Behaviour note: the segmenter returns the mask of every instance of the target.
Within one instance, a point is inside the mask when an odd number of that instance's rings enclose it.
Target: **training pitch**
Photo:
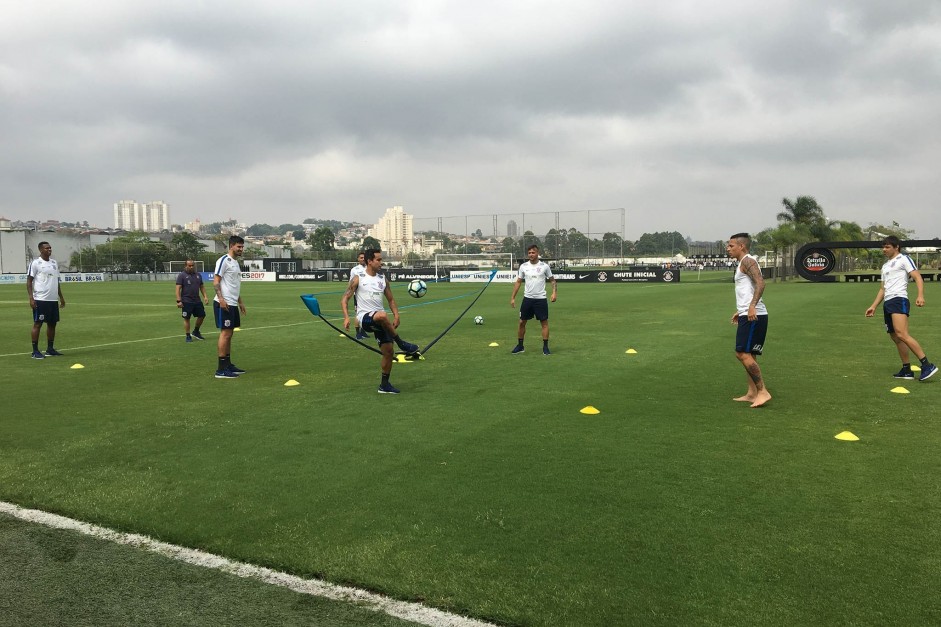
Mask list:
[[[525,353],[513,356],[518,314],[509,306],[510,284],[495,284],[421,362],[395,363],[391,378],[401,395],[378,395],[379,357],[332,330],[304,307],[299,295],[316,292],[325,316],[339,326],[339,285],[318,283],[242,284],[247,313],[233,340],[232,360],[249,372],[236,380],[215,380],[217,331],[207,321],[204,342],[185,343],[172,283],[68,284],[56,346],[66,356],[33,361],[29,356],[29,312],[24,286],[0,286],[0,390],[0,500],[302,576],[314,576],[502,624],[565,625],[658,624],[941,624],[937,579],[941,568],[941,429],[937,428],[941,377],[925,383],[892,380],[899,360],[880,323],[863,315],[879,286],[847,284],[768,283],[765,294],[771,318],[762,367],[773,400],[758,410],[730,400],[746,391],[746,377],[733,352],[731,274],[715,273],[702,283],[559,286],[559,302],[550,305],[552,356],[542,356],[538,322],[529,322]],[[423,346],[446,328],[480,291],[482,284],[431,284],[424,299],[409,298],[402,283],[395,288],[404,339]],[[941,362],[941,291],[926,285],[928,307],[913,311],[910,328],[933,360]],[[29,579],[32,593],[0,604],[6,617],[31,616],[30,603],[96,607],[94,593],[44,595],[43,580]],[[0,517],[1,539],[30,537]],[[18,572],[3,572],[0,598],[8,598]],[[834,438],[845,430],[859,437],[854,443]],[[140,587],[156,595],[148,578]]]

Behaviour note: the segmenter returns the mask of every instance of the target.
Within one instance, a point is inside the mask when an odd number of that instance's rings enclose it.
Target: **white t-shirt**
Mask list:
[[[365,274],[359,278],[359,282],[356,291],[357,306],[356,317],[361,326],[363,316],[379,311],[384,311],[383,301],[386,284],[384,275],[379,274],[375,276]]]
[[[28,269],[28,275],[33,277],[33,298],[37,301],[51,301],[55,302],[59,300],[58,290],[59,276],[59,271],[57,262],[51,258],[47,261],[39,257],[32,260]]]
[[[882,268],[881,274],[884,291],[884,300],[888,300],[901,297],[907,298],[908,294],[908,281],[910,272],[918,269],[913,261],[908,255],[900,253],[891,259],[886,261]]]
[[[355,276],[361,277],[366,275],[366,269],[364,265],[357,263],[350,271],[350,281]]]
[[[741,271],[741,264],[740,262],[735,271],[734,277],[737,313],[741,316],[747,314],[754,295],[754,285],[750,277]],[[765,305],[760,298],[756,305],[756,315],[767,315],[768,313]],[[745,256],[753,259],[757,265],[757,257],[753,255],[747,255]]]
[[[521,264],[518,273],[518,279],[522,279],[525,283],[524,292],[524,297],[532,299],[546,299],[546,281],[553,276],[549,265],[540,260],[534,264],[528,261]]]
[[[241,270],[238,261],[228,255],[219,258],[215,265],[215,275],[220,276],[220,286],[224,299],[229,306],[237,306],[240,294]],[[219,301],[219,296],[217,293],[213,301]]]

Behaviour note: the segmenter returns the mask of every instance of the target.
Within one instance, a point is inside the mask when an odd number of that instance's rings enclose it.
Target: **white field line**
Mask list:
[[[179,561],[282,587],[299,593],[356,604],[370,610],[431,627],[493,627],[492,624],[464,617],[414,603],[395,600],[370,592],[313,579],[305,579],[263,567],[232,561],[220,556],[158,541],[143,535],[123,533],[43,511],[23,508],[13,504],[0,501],[0,512],[25,521],[59,529],[74,531],[96,538],[149,551]]]
[[[91,345],[62,348],[67,351],[84,350],[135,343],[157,341],[171,339],[179,339],[181,335],[180,332],[170,336],[162,336]],[[240,332],[244,332],[252,330],[262,330],[303,325],[312,324],[314,321],[304,321],[306,322],[289,323],[277,325],[272,325],[260,327],[251,327],[241,328]],[[17,356],[30,355],[31,351],[18,353],[0,354],[0,358]],[[207,331],[206,335],[216,335],[217,333]],[[46,334],[42,333],[40,339],[40,345]]]

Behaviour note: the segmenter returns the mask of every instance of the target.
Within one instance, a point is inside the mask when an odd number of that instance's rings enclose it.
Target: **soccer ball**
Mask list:
[[[479,315],[475,316],[474,321],[475,325],[481,325],[484,323],[484,319],[482,315]]]
[[[423,280],[417,279],[410,282],[408,287],[408,291],[411,296],[415,298],[420,298],[424,296],[427,291],[427,285]]]

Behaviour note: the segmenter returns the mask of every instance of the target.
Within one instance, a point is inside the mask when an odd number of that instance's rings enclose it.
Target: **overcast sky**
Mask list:
[[[538,217],[560,212],[560,226],[620,231],[620,211],[624,207],[626,237],[671,229],[702,240],[725,239],[731,232],[772,227],[784,196],[814,195],[830,217],[862,224],[897,221],[923,238],[941,236],[941,4],[936,0],[641,2],[636,0],[524,1],[511,0],[227,2],[156,0],[45,1],[5,3],[0,29],[0,216],[15,219],[50,218],[112,226],[112,204],[121,199],[166,200],[174,223],[228,219],[276,224],[316,217],[374,223],[393,204],[416,216],[416,228],[436,228],[435,216],[480,215],[488,235],[496,213],[499,233],[508,219],[535,225]],[[444,220],[445,229],[460,233],[462,219]]]

